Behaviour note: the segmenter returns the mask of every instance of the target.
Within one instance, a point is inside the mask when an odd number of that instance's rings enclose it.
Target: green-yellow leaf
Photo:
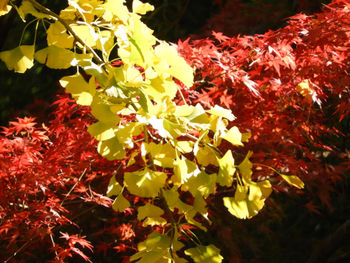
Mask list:
[[[99,121],[93,124],[88,127],[88,131],[90,134],[91,135],[97,139],[97,140],[102,141],[110,139],[116,136],[115,133],[115,125],[112,123],[106,123]]]
[[[88,106],[91,105],[94,96],[96,92],[94,77],[91,77],[89,83],[85,81],[81,74],[75,74],[75,75],[63,77],[60,81],[61,86],[65,88],[67,92],[71,93],[73,98],[76,100],[77,104]]]
[[[222,106],[215,105],[214,107],[209,110],[207,110],[207,112],[213,115],[217,115],[216,116],[225,118],[229,120],[229,121],[233,121],[235,118],[236,117],[232,114],[231,110],[226,109],[221,107]]]
[[[110,180],[108,186],[106,195],[109,197],[116,195],[114,196],[121,194],[122,188],[122,187],[116,180],[114,175],[113,175]]]
[[[218,263],[222,262],[223,258],[220,254],[220,249],[219,249],[215,246],[211,244],[210,246],[199,245],[196,247],[185,250],[185,254],[189,256],[197,263]]]
[[[0,7],[0,16],[6,15],[11,10],[12,6],[8,5],[7,6],[8,0],[5,0],[1,2]]]
[[[165,173],[161,172],[153,171],[147,168],[146,169],[133,172],[128,172],[124,174],[124,182],[131,194],[136,195],[142,197],[156,197],[162,187],[164,187],[167,176]]]
[[[91,58],[91,55],[87,54],[78,54],[66,49],[62,48],[53,45],[46,48],[40,50],[35,53],[35,59],[39,62],[46,65],[47,67],[55,69],[66,69],[78,61]]]
[[[70,49],[73,47],[74,39],[72,35],[67,34],[66,29],[59,21],[55,21],[57,22],[50,24],[50,25],[47,31],[47,40],[48,46],[54,45],[61,48],[66,48]]]
[[[200,173],[192,175],[187,181],[186,184],[188,190],[194,197],[198,191],[203,196],[203,198],[207,198],[209,195],[213,193],[215,188],[217,177],[218,176],[214,173],[212,174],[208,174],[203,171],[200,172]]]
[[[91,104],[91,110],[94,117],[100,121],[107,123],[111,123],[115,124],[119,122],[120,118],[111,110],[111,106],[106,102],[96,96],[95,95],[94,99]]]
[[[287,175],[280,174],[283,179],[289,184],[300,189],[304,188],[304,184],[302,180],[298,177],[294,175],[289,176]]]
[[[191,87],[193,84],[193,70],[186,62],[182,57],[180,57],[175,47],[170,45],[165,42],[163,42],[157,46],[156,45],[155,51],[159,58],[164,59],[168,63],[168,67],[164,69],[163,67],[157,67],[157,71],[161,74],[164,72],[168,73],[179,80],[188,87]]]
[[[251,182],[252,170],[253,165],[251,161],[249,159],[253,153],[254,152],[249,151],[246,156],[244,160],[238,165],[239,172],[241,173],[244,184],[248,184]]]
[[[116,159],[120,160],[124,158],[126,153],[122,145],[121,145],[116,137],[114,137],[112,138],[104,141],[100,141],[97,148],[99,154],[109,160],[116,160]]]
[[[134,0],[132,4],[132,8],[133,12],[139,14],[143,15],[150,11],[153,11],[154,9],[154,7],[148,3],[143,3],[139,0]]]
[[[148,203],[144,206],[142,206],[138,208],[138,213],[137,217],[139,221],[146,220],[143,222],[143,226],[145,226],[145,227],[149,225],[153,226],[156,225],[162,225],[166,224],[167,221],[163,218],[160,216],[164,214],[164,211],[160,208],[157,206]]]
[[[217,158],[217,160],[219,164],[219,171],[217,179],[217,181],[221,186],[225,186],[229,187],[232,185],[233,181],[233,176],[236,170],[234,163],[234,158],[233,158],[231,150],[228,150],[225,155],[221,158]]]
[[[32,45],[23,45],[15,48],[11,50],[5,51],[0,52],[0,59],[5,62],[6,65],[9,70],[13,70],[18,73],[23,73],[28,69],[29,69],[33,66],[34,52],[34,46]]]
[[[115,211],[119,212],[123,212],[126,209],[130,207],[130,202],[121,194],[115,198],[115,199],[112,205],[112,207]]]
[[[239,130],[236,126],[231,127],[229,130],[222,138],[228,141],[232,144],[235,145],[240,146],[244,145],[242,143],[242,135]]]

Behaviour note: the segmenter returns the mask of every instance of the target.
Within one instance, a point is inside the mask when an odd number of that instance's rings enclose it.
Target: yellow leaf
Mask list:
[[[207,166],[211,164],[217,166],[218,164],[217,156],[211,148],[205,145],[204,147],[199,147],[199,148],[196,155],[195,156],[199,164],[204,165],[202,166]]]
[[[143,3],[139,0],[134,0],[132,4],[132,8],[133,12],[139,14],[143,15],[150,11],[153,11],[154,9],[154,8],[151,4],[147,3]]]
[[[74,39],[72,35],[67,34],[66,29],[59,21],[55,21],[57,22],[50,24],[50,25],[47,31],[47,40],[48,46],[54,45],[58,47],[71,49],[73,46]]]
[[[167,221],[163,218],[160,216],[164,214],[164,211],[160,208],[149,203],[148,203],[144,206],[142,206],[138,208],[138,213],[137,217],[139,221],[146,219],[143,223],[144,228],[145,227],[149,225],[153,226],[156,225],[162,225],[166,224]]]
[[[283,179],[289,184],[300,189],[304,188],[304,184],[302,180],[298,177],[294,175],[289,176],[287,175],[280,174]]]
[[[47,67],[55,69],[67,69],[77,61],[91,58],[91,54],[78,54],[66,49],[58,47],[53,45],[46,48],[40,50],[35,53],[35,59],[39,62],[43,64],[46,64]]]
[[[138,244],[138,252],[130,257],[130,261],[136,261],[139,263],[166,263],[173,262],[172,257],[170,253],[170,246],[175,250],[181,249],[182,245],[179,241],[175,240],[171,240],[167,235],[159,234],[156,230],[148,236],[146,240]],[[176,257],[176,254],[173,255]]]
[[[253,165],[251,161],[249,159],[253,153],[254,152],[249,151],[246,156],[244,160],[238,165],[239,172],[241,173],[244,184],[248,184],[251,182],[252,170]]]
[[[193,259],[194,262],[199,263],[218,263],[222,262],[223,258],[220,254],[220,249],[211,244],[207,246],[201,245],[196,246],[196,247],[185,250],[185,254],[189,256]]]
[[[197,169],[197,165],[193,162],[182,156],[179,157],[181,158],[177,158],[174,163],[174,174],[171,178],[172,182],[175,186],[179,187],[185,183],[190,176],[192,176],[193,172]]]
[[[154,164],[160,166],[164,168],[171,168],[174,166],[175,154],[175,150],[171,145],[170,143],[162,144],[156,144],[152,142],[149,144],[145,144],[146,151],[150,153],[151,154],[153,158]]]
[[[117,18],[126,24],[129,17],[129,12],[127,8],[124,4],[125,1],[123,0],[107,0],[103,5],[105,12],[103,15],[103,18],[107,21],[111,21],[116,18]]]
[[[5,51],[0,52],[0,59],[5,62],[6,65],[9,70],[13,70],[18,73],[23,73],[28,69],[30,69],[33,65],[34,50],[34,46],[32,45],[23,45],[15,48],[11,50]]]
[[[206,111],[211,114],[216,116],[225,118],[229,120],[229,121],[233,121],[235,118],[236,117],[232,114],[231,110],[226,109],[221,107],[222,106],[215,105],[214,107],[209,110]]]
[[[107,123],[110,123],[115,124],[119,122],[120,118],[111,110],[111,106],[101,99],[96,96],[95,96],[91,104],[91,111],[94,117],[100,121]]]
[[[110,139],[116,136],[115,133],[116,126],[112,123],[106,123],[99,121],[97,122],[93,124],[88,127],[88,131],[90,134],[91,135],[97,139],[97,140],[102,141]]]
[[[106,197],[116,196],[120,194],[121,194],[122,190],[122,186],[117,182],[114,175],[113,175],[110,180],[108,186],[106,195],[108,196]]]
[[[100,141],[97,148],[99,154],[109,160],[120,160],[124,158],[126,153],[122,145],[121,145],[116,137],[114,137],[112,138],[104,141]]]
[[[251,200],[255,200],[266,199],[272,192],[272,187],[269,181],[265,180],[264,181],[256,182],[251,182],[249,186],[249,194],[248,199]]]
[[[25,17],[27,14],[30,14],[37,18],[41,19],[45,18],[52,19],[50,15],[43,13],[37,10],[32,4],[32,3],[26,0],[24,0],[18,10],[20,14],[23,21]]]
[[[96,40],[98,39],[98,35],[97,35],[92,27],[87,25],[70,25],[72,29],[79,38],[88,46],[92,48],[94,48],[96,45]]]
[[[165,173],[161,172],[153,171],[147,168],[146,169],[133,172],[126,172],[124,175],[124,182],[130,193],[142,197],[156,197],[162,187],[164,187],[167,176]]]
[[[8,5],[7,6],[8,0],[1,0],[0,5],[0,16],[6,15],[12,8],[12,6]]]
[[[72,93],[72,97],[76,100],[77,104],[88,106],[91,105],[94,96],[96,92],[94,77],[91,77],[89,83],[87,83],[81,74],[75,74],[75,75],[63,77],[60,81],[61,86],[65,88],[71,95]]]
[[[196,196],[197,192],[199,192],[203,198],[207,198],[210,194],[214,193],[214,190],[216,185],[217,175],[213,173],[214,174],[208,174],[203,171],[201,171],[201,172],[197,174],[193,174],[192,176],[188,178],[187,182],[185,183],[189,192],[194,196]]]
[[[217,160],[219,164],[219,171],[217,179],[217,181],[221,186],[225,186],[229,187],[232,185],[233,181],[233,176],[236,170],[234,163],[234,161],[231,150],[228,150],[224,156],[221,159],[217,158]]]
[[[121,194],[120,193],[115,199],[112,205],[112,209],[113,209],[118,212],[122,212],[126,209],[130,207],[130,202]]]
[[[242,135],[239,130],[236,126],[231,127],[229,130],[222,138],[228,141],[233,145],[242,146]]]
[[[259,212],[263,207],[266,199],[250,200],[247,198],[243,200],[236,200],[235,198],[229,197],[225,197],[223,198],[224,204],[230,213],[238,218],[243,219],[251,218],[259,213]]]
[[[157,46],[156,45],[155,51],[158,57],[165,60],[168,65],[165,71],[171,75],[179,80],[188,87],[191,87],[193,84],[193,70],[186,62],[182,57],[180,57],[175,47],[170,45],[165,42],[163,42]],[[156,70],[161,75],[165,70],[161,67],[157,67]]]

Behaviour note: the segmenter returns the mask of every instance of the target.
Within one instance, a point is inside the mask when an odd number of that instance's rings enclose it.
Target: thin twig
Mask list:
[[[81,45],[86,47],[93,55],[93,56],[99,64],[101,64],[102,65],[106,63],[98,56],[96,52],[81,39],[66,22],[55,13],[52,11],[34,0],[28,0],[33,6],[43,13],[47,14],[59,21],[74,38],[75,40],[81,44]]]

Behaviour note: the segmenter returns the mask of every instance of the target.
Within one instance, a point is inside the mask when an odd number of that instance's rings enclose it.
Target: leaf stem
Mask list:
[[[104,65],[102,64],[106,64],[104,62],[91,47],[86,44],[73,30],[66,22],[55,13],[49,9],[43,6],[39,3],[34,0],[28,0],[33,6],[43,13],[45,13],[49,15],[62,24],[66,29],[74,38],[77,42],[86,47],[93,55],[93,56],[98,63]]]

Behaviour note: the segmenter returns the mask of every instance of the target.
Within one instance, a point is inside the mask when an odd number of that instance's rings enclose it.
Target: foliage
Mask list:
[[[76,68],[76,73],[62,78],[59,82],[77,102],[64,97],[57,100],[53,118],[48,124],[38,128],[32,119],[26,118],[10,123],[1,139],[1,184],[6,191],[0,196],[2,222],[0,229],[4,244],[9,244],[4,259],[12,259],[29,246],[35,252],[51,246],[51,254],[44,253],[49,258],[59,262],[78,256],[86,260],[92,249],[103,254],[102,261],[113,247],[120,261],[137,260],[141,262],[187,262],[221,262],[223,258],[215,244],[199,241],[202,231],[215,228],[223,234],[218,218],[225,210],[239,218],[251,218],[261,210],[272,191],[290,191],[289,185],[301,188],[305,185],[298,177],[284,174],[300,174],[310,190],[315,192],[325,204],[329,203],[328,192],[345,167],[326,165],[318,156],[326,154],[337,155],[346,153],[347,145],[330,145],[321,137],[330,133],[344,136],[330,123],[326,101],[335,100],[341,123],[348,121],[348,63],[348,8],[345,2],[337,1],[325,12],[313,18],[302,15],[294,17],[288,27],[261,35],[231,38],[215,32],[215,39],[179,42],[179,51],[196,70],[193,88],[193,69],[178,55],[176,46],[158,40],[140,20],[140,15],[152,10],[152,6],[135,0],[129,12],[122,0],[96,1],[70,1],[68,6],[57,15],[33,0],[29,0],[16,7],[23,20],[30,13],[39,26],[41,21],[46,27],[48,46],[41,49],[34,45],[23,45],[11,50],[0,52],[0,57],[10,69],[21,72],[32,66],[34,59],[54,69]],[[220,247],[232,244],[231,238],[224,234]],[[85,238],[91,226],[100,230]],[[227,258],[238,258],[233,255],[225,249]],[[81,228],[80,233],[68,234],[76,230],[74,226]],[[333,28],[334,35],[327,34],[329,27]],[[102,207],[112,207],[115,212]],[[235,115],[225,107],[230,107]]]

